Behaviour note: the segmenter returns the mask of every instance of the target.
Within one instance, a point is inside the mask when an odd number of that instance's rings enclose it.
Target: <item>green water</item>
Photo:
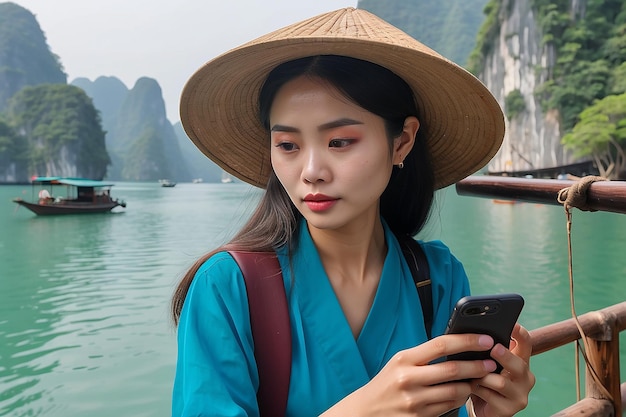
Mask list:
[[[174,188],[161,188],[158,184],[117,183],[112,194],[127,201],[128,207],[119,213],[82,216],[38,217],[9,201],[16,196],[30,197],[30,186],[0,186],[0,416],[169,416],[175,357],[175,332],[168,318],[168,300],[181,273],[202,253],[225,240],[237,227],[253,205],[258,192],[242,184],[179,184]],[[475,293],[519,292],[527,299],[521,321],[529,330],[570,317],[565,222],[562,208],[530,204],[496,205],[491,200],[457,196],[452,188],[441,193],[438,206],[423,237],[443,239],[466,266]],[[626,300],[626,217],[611,213],[574,213],[574,249],[577,310],[580,314]],[[529,407],[521,416],[548,416],[575,401],[573,349],[571,345],[533,358],[531,365],[538,379]],[[621,335],[622,375],[626,375],[626,339]]]

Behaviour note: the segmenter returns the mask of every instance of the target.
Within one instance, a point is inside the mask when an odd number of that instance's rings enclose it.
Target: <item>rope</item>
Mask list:
[[[571,207],[577,208],[583,211],[598,211],[589,207],[587,203],[587,191],[592,183],[599,181],[606,181],[606,178],[598,176],[587,176],[582,178],[569,187],[563,189],[558,192],[557,201],[564,205],[567,213]]]
[[[563,205],[566,213],[568,246],[568,263],[570,298],[570,304],[572,316],[582,338],[575,341],[575,366],[576,388],[577,401],[581,400],[580,384],[579,353],[583,356],[587,369],[597,385],[600,389],[605,397],[613,401],[612,396],[600,380],[598,374],[589,361],[585,351],[590,351],[586,335],[579,321],[575,309],[572,245],[571,235],[572,223],[572,217],[571,208],[577,208],[583,211],[597,211],[589,207],[587,203],[587,191],[594,182],[607,180],[606,178],[597,176],[587,176],[582,178],[569,187],[563,189],[558,192],[557,201]],[[579,341],[583,340],[584,350]]]

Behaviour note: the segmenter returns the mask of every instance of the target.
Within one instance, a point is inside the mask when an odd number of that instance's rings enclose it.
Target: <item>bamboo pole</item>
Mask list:
[[[557,194],[562,189],[570,186],[576,182],[565,180],[533,179],[510,177],[482,176],[475,175],[462,180],[456,184],[456,191],[460,195],[481,197],[556,205],[561,205],[557,200]],[[599,181],[592,184],[587,191],[587,206],[594,210],[626,214],[626,181]]]

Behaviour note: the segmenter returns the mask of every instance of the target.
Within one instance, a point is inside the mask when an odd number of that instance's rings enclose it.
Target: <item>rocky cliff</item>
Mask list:
[[[66,84],[66,76],[57,56],[50,51],[45,37],[36,19],[32,13],[16,4],[8,2],[0,4],[0,111],[6,108],[9,98],[26,86],[33,86],[46,83],[57,84]]]
[[[543,36],[538,25],[538,18],[529,0],[502,0],[497,15],[499,31],[492,41],[492,49],[484,56],[483,68],[477,75],[486,85],[495,96],[507,114],[507,131],[502,148],[487,167],[490,172],[529,170],[559,166],[576,162],[572,155],[566,151],[560,143],[562,132],[558,110],[543,111],[538,96],[534,93],[547,79],[556,61],[556,53],[551,43],[542,43]]]
[[[118,78],[114,76],[99,76],[93,82],[87,78],[81,77],[74,79],[71,84],[81,88],[92,98],[94,105],[101,114],[102,126],[107,134],[107,148],[115,148],[114,138],[112,137],[112,133],[115,128],[118,113],[129,91],[125,84]]]
[[[187,169],[187,164],[180,150],[177,137],[171,124],[166,117],[161,88],[156,80],[146,77],[139,78],[134,86],[124,94],[122,88],[112,89],[103,89],[98,86],[105,85],[111,86],[115,79],[100,77],[91,85],[84,79],[79,82],[92,96],[94,103],[99,103],[103,118],[107,120],[105,127],[108,131],[106,142],[112,157],[112,165],[107,178],[118,180],[147,181],[155,181],[162,178],[169,178],[176,181],[190,181],[191,177]]]
[[[86,78],[77,78],[71,82],[86,91],[101,114],[103,127],[106,132],[106,144],[113,160],[106,178],[114,180],[152,181],[156,179],[167,178],[178,182],[189,181],[194,178],[200,178],[208,182],[220,182],[222,170],[199,151],[186,135],[179,123],[172,126],[166,118],[164,104],[159,84],[154,80],[143,76],[130,91],[118,78],[102,76],[93,81]]]
[[[78,87],[62,84],[45,84],[39,86],[23,88],[9,100],[6,117],[12,128],[6,132],[14,131],[7,137],[2,138],[12,151],[6,153],[6,146],[0,147],[0,182],[27,182],[31,176],[61,176],[103,179],[110,161],[105,145],[105,134],[101,127],[99,115],[90,98]]]

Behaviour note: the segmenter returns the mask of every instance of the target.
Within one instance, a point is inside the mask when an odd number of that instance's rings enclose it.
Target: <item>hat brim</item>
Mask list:
[[[318,55],[338,55],[352,57],[372,62],[387,68],[405,80],[413,90],[419,109],[420,129],[424,129],[432,161],[436,188],[446,187],[474,173],[487,164],[499,149],[504,135],[504,119],[500,106],[485,86],[469,72],[420,44],[423,50],[379,41],[338,37],[294,37],[251,43],[227,52],[204,65],[188,81],[181,95],[181,122],[187,134],[198,148],[225,171],[246,182],[259,187],[265,187],[271,170],[269,134],[259,120],[259,92],[269,72],[279,64],[302,57]]]

